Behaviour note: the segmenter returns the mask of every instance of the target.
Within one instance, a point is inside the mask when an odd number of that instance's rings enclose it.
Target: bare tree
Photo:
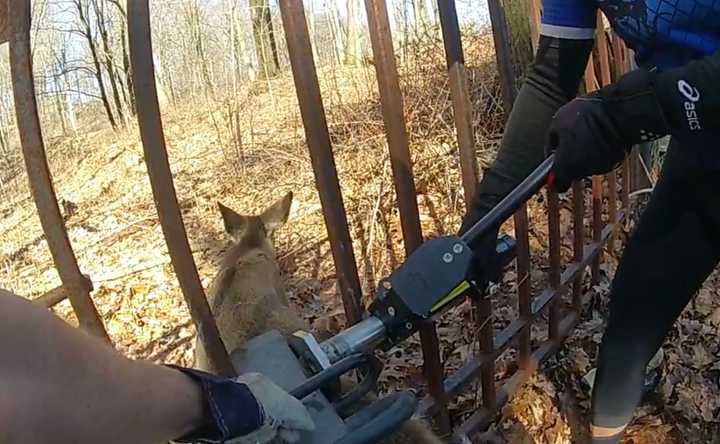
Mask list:
[[[268,0],[249,0],[252,23],[254,41],[257,57],[259,74],[261,78],[270,78],[276,76],[280,69],[272,21],[271,13]]]
[[[185,6],[185,18],[190,31],[191,46],[194,53],[196,65],[199,64],[199,75],[195,78],[201,83],[205,96],[212,97],[214,94],[213,82],[210,74],[205,47],[205,36],[203,32],[202,21],[203,10],[197,0],[193,0]]]
[[[125,122],[125,116],[123,110],[123,104],[120,96],[121,92],[120,88],[121,82],[117,73],[110,44],[110,40],[108,26],[108,19],[105,8],[105,1],[101,0],[90,0],[93,6],[99,38],[102,44],[102,52],[105,69],[107,73],[115,105],[115,109],[120,121]]]
[[[344,63],[348,65],[355,65],[360,61],[362,56],[361,52],[360,39],[358,26],[358,15],[360,7],[360,0],[347,0],[347,19],[344,58]]]
[[[122,67],[124,75],[124,88],[123,93],[125,100],[129,105],[129,110],[132,115],[135,115],[136,111],[135,99],[131,68],[128,49],[127,24],[127,14],[125,8],[120,0],[107,0],[114,5],[121,17],[120,30],[120,37],[122,56]]]
[[[115,129],[118,127],[118,123],[112,110],[107,92],[100,59],[99,50],[96,45],[96,36],[91,25],[91,13],[89,3],[83,0],[71,0],[72,3],[77,13],[80,29],[76,30],[86,41],[91,57],[94,69],[93,74],[95,78],[102,102],[111,126]]]
[[[412,0],[412,5],[414,13],[414,20],[416,36],[424,35],[427,31],[430,24],[430,18],[427,6],[426,0]]]

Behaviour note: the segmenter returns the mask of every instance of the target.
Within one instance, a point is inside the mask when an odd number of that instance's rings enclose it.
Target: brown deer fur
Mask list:
[[[274,329],[287,336],[298,330],[309,330],[308,326],[293,308],[289,307],[272,243],[272,233],[287,221],[292,200],[292,192],[257,216],[243,216],[218,203],[225,229],[233,237],[234,243],[224,256],[208,291],[208,300],[222,339],[228,350],[235,350],[252,337]],[[423,420],[413,419],[406,422],[398,432],[382,441],[386,444],[441,444],[442,442]],[[200,342],[196,340],[195,367],[205,370],[212,371]],[[375,398],[370,396],[363,404],[368,404]]]

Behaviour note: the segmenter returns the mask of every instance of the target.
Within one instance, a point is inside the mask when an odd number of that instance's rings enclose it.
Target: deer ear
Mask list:
[[[293,197],[293,192],[288,192],[284,197],[276,202],[262,213],[260,217],[268,233],[272,233],[286,223],[288,219]]]
[[[247,225],[247,216],[241,215],[229,208],[218,202],[218,207],[223,219],[224,227],[226,232],[232,235],[235,235],[244,230]]]

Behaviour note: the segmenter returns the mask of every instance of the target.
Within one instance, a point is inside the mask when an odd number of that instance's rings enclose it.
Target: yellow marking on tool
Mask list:
[[[466,281],[464,281],[461,283],[445,296],[437,302],[431,307],[431,314],[436,312],[456,298],[470,288],[470,284]]]

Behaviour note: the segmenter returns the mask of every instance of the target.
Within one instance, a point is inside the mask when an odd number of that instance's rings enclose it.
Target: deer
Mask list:
[[[291,307],[286,294],[273,244],[273,234],[286,223],[289,217],[293,196],[289,191],[285,196],[271,205],[258,215],[241,215],[218,201],[218,207],[221,214],[225,231],[232,240],[232,244],[222,257],[217,272],[208,289],[207,298],[221,338],[228,350],[235,350],[254,337],[270,330],[276,330],[287,337],[299,330],[310,331],[309,326],[297,310]],[[408,421],[393,435],[383,440],[383,444],[443,444],[424,420],[412,418]],[[196,339],[194,367],[213,372],[200,341]],[[369,395],[360,403],[360,407],[367,405],[375,399],[374,395]],[[346,388],[351,382],[344,379],[341,384]]]

